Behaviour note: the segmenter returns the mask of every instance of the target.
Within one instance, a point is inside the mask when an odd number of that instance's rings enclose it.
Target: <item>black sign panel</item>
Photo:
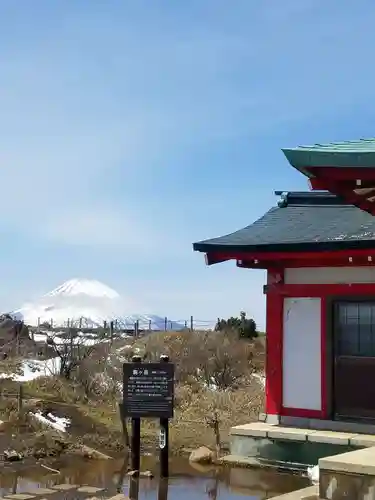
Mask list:
[[[173,418],[174,389],[174,364],[165,362],[163,363],[123,363],[123,408],[125,413],[128,417],[139,418],[149,417],[150,418]]]

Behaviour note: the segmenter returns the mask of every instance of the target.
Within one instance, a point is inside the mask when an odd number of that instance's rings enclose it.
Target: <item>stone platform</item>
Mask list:
[[[319,494],[320,498],[326,500],[345,498],[352,498],[356,500],[375,500],[375,447],[372,447],[346,453],[331,457],[327,457],[319,460]]]
[[[275,497],[274,500],[339,500],[343,499],[364,500],[375,500],[375,447],[371,447],[324,458],[319,461],[319,486],[311,486],[298,491]]]
[[[304,488],[300,490],[289,493],[274,497],[273,500],[320,500],[319,495],[318,486],[309,486],[311,487]]]
[[[355,432],[344,432],[328,430],[275,425],[259,422],[232,427],[230,435],[230,457],[224,458],[224,462],[247,466],[251,465],[258,461],[264,461],[284,463],[291,467],[298,466],[316,465],[321,458],[355,450],[357,449],[375,446],[375,435]]]
[[[319,486],[313,486],[287,494],[275,497],[275,500],[336,500],[342,499],[365,500],[375,500],[375,435],[356,432],[364,429],[357,425],[352,428],[353,432],[346,432],[321,429],[295,427],[269,424],[262,422],[247,424],[231,428],[231,454],[223,459],[225,463],[247,466],[276,466],[281,464],[285,468],[304,467],[311,465],[319,464]]]
[[[103,488],[99,488],[94,486],[84,485],[63,484],[59,484],[48,488],[32,488],[28,491],[24,491],[17,493],[12,493],[4,494],[0,498],[0,500],[32,500],[36,499],[41,500],[100,500],[129,500],[129,497],[121,493],[119,494],[111,494]]]

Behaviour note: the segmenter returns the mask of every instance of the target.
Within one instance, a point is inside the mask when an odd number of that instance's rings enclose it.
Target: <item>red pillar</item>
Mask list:
[[[280,415],[282,404],[282,364],[283,344],[282,340],[283,336],[283,296],[272,292],[272,285],[283,281],[283,273],[278,270],[268,270],[267,282],[271,292],[267,294],[266,301],[266,414],[273,415]]]

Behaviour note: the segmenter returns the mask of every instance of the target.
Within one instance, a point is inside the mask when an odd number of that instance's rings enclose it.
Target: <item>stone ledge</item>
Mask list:
[[[375,425],[354,422],[338,421],[315,419],[299,417],[294,417],[282,416],[280,419],[280,425],[291,427],[311,429],[314,430],[325,430],[341,432],[345,432],[353,434],[360,434],[375,435]]]
[[[104,491],[104,488],[100,488],[87,485],[83,485],[77,489],[77,492],[91,494],[96,494],[96,493]]]
[[[371,475],[344,473],[340,472],[323,470],[320,475],[319,488],[319,492],[320,498],[325,500],[332,499],[344,499],[342,498],[357,500],[373,500],[374,496],[375,482],[375,477]]]
[[[307,440],[311,442],[320,443],[339,445],[350,445],[350,439],[354,438],[356,434],[342,433],[344,432],[328,431],[313,431],[307,436]]]
[[[273,500],[319,500],[318,491],[318,486],[313,485],[315,486],[310,486],[296,491],[285,494],[275,497],[273,497]]]
[[[121,493],[119,494],[118,494],[114,496],[109,498],[108,500],[130,500],[130,498],[126,495]]]
[[[26,492],[27,494],[36,495],[48,495],[56,493],[56,490],[55,490],[48,488],[41,487],[39,488],[35,488],[29,491],[28,489]]]
[[[371,447],[353,451],[330,457],[326,457],[319,460],[319,468],[321,472],[326,471],[330,471],[360,475],[375,476],[375,447]]]
[[[307,441],[308,437],[313,431],[305,429],[291,428],[278,426],[268,431],[267,436],[269,439],[278,440],[305,441]]]
[[[350,439],[350,445],[356,447],[360,448],[360,447],[364,448],[373,447],[375,446],[375,435],[368,435],[358,434],[356,435]]]
[[[36,497],[36,495],[32,495],[24,493],[15,493],[13,494],[8,494],[4,496],[4,499],[7,500],[28,500],[35,499]]]
[[[299,442],[308,441],[316,443],[351,446],[360,448],[363,447],[371,447],[375,446],[375,435],[352,432],[353,433],[346,432],[293,427],[269,424],[261,422],[255,422],[251,423],[232,427],[230,433],[233,436],[237,436],[257,438],[266,438],[275,441],[279,440],[284,441],[297,441]]]
[[[63,484],[59,484],[57,485],[51,486],[51,489],[59,491],[68,491],[73,489],[77,489],[79,486],[79,485],[64,483]]]
[[[254,422],[249,424],[239,425],[231,428],[230,433],[232,435],[236,435],[254,437],[267,437],[268,430],[270,430],[276,427],[274,425],[260,422]]]

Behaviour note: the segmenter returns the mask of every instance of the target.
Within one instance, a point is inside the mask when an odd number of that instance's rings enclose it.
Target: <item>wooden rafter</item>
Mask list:
[[[375,265],[375,249],[361,250],[336,250],[328,251],[302,252],[256,252],[240,253],[236,252],[230,253],[225,253],[217,252],[210,254],[210,258],[209,265],[226,261],[231,260],[236,262],[237,267],[249,269],[279,269],[291,267],[337,267],[360,266],[371,266]]]
[[[338,196],[343,199],[348,203],[353,205],[375,216],[375,171],[372,169],[355,168],[309,167],[308,170],[313,176],[309,181],[311,190],[326,190]]]

